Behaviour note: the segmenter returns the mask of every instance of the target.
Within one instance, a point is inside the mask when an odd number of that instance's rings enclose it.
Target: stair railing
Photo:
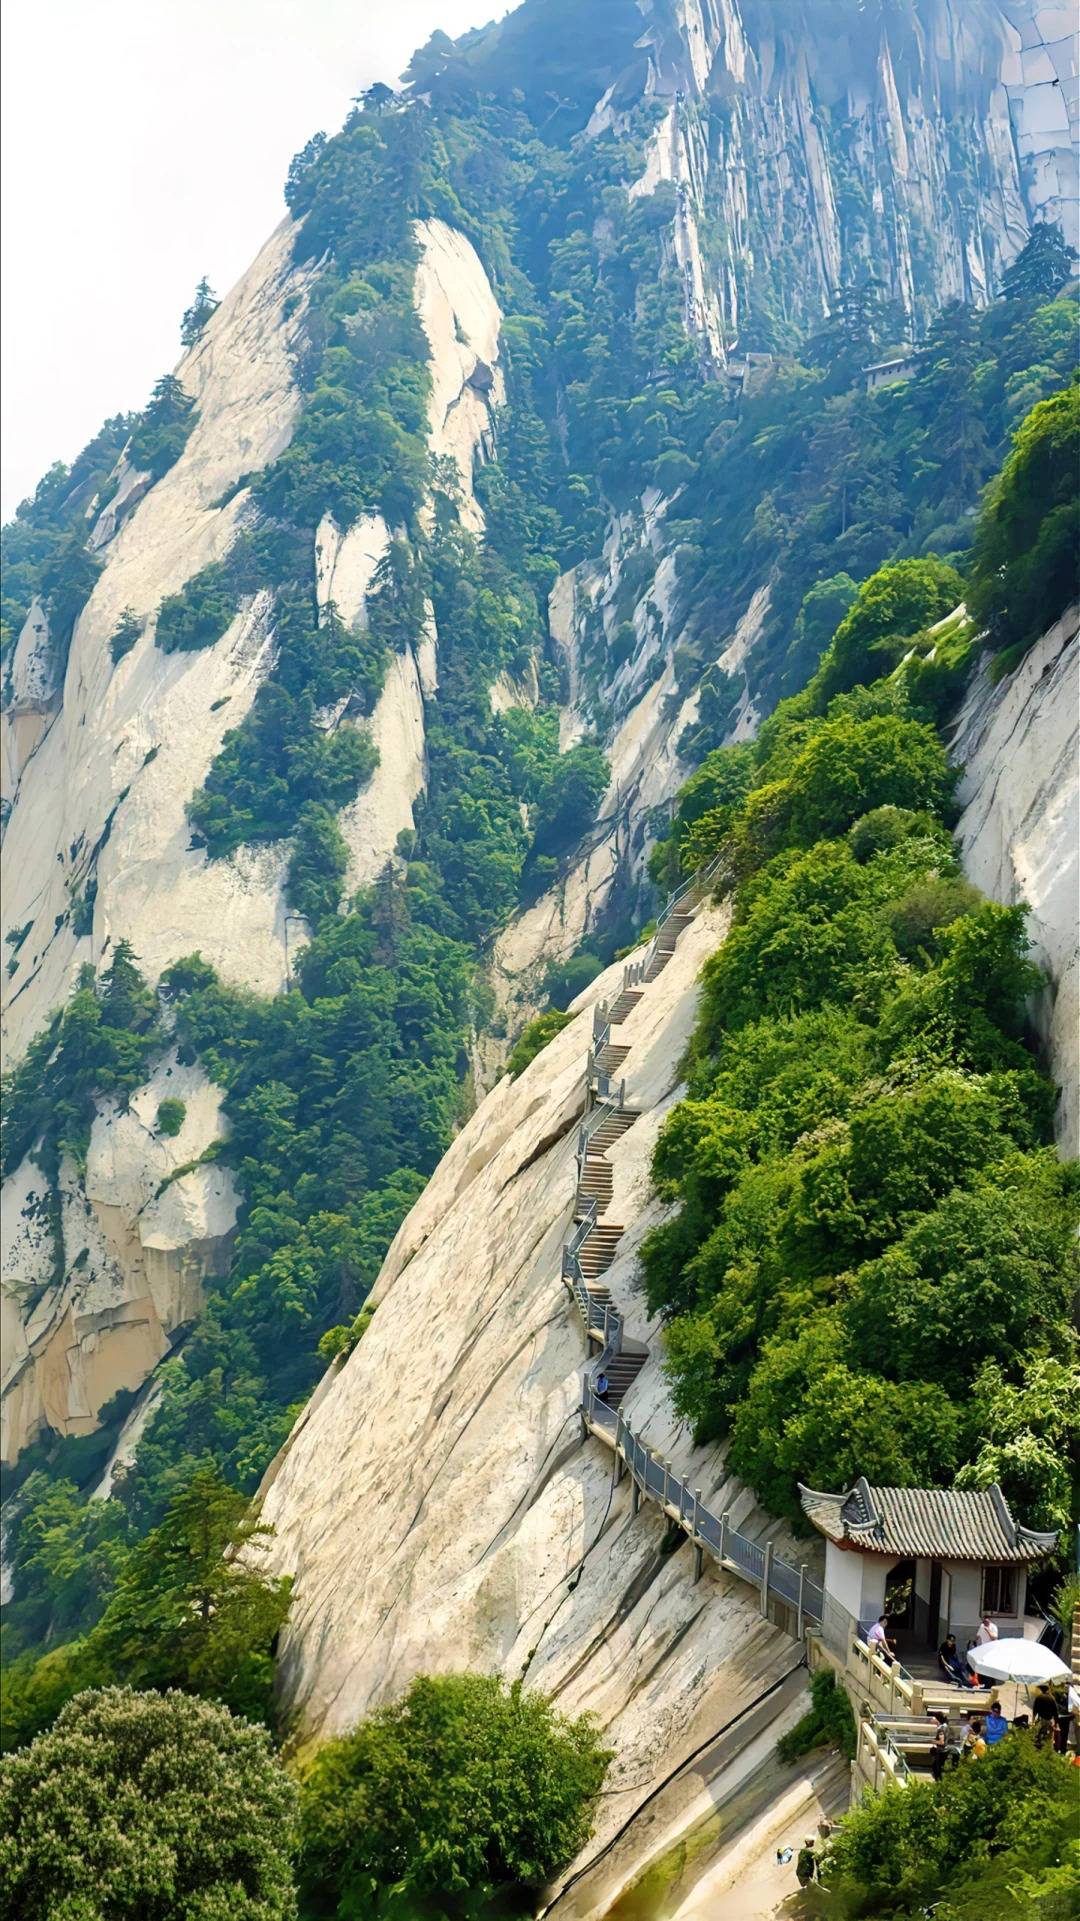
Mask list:
[[[588,1148],[589,1142],[607,1121],[615,1117],[621,1110],[624,1104],[625,1084],[624,1078],[618,1084],[613,1094],[590,1110],[579,1127],[576,1157],[579,1184]]]
[[[597,1392],[596,1381],[623,1352],[623,1319],[610,1301],[599,1303],[589,1289],[579,1256],[598,1223],[597,1197],[581,1198],[580,1182],[589,1142],[597,1130],[624,1104],[625,1081],[615,1086],[595,1061],[611,1033],[608,1003],[598,1003],[594,1010],[593,1045],[587,1053],[586,1100],[599,1099],[579,1128],[576,1150],[578,1185],[577,1219],[568,1232],[562,1251],[562,1277],[574,1296],[588,1336],[602,1341],[599,1355],[583,1370],[580,1412],[588,1430],[602,1434],[631,1473],[635,1488],[635,1509],[640,1494],[655,1500],[691,1537],[695,1552],[695,1579],[704,1553],[759,1588],[763,1614],[772,1595],[796,1611],[800,1639],[805,1619],[820,1624],[825,1609],[822,1586],[808,1578],[805,1566],[797,1568],[774,1556],[771,1543],[759,1544],[730,1527],[728,1513],[714,1514],[701,1500],[700,1490],[692,1489],[633,1432],[620,1410],[613,1410]],[[657,921],[657,932],[686,899],[699,898],[723,864],[720,855],[671,893]],[[643,959],[624,968],[624,989],[642,982],[656,947],[656,935]]]
[[[686,901],[699,900],[724,866],[725,856],[718,853],[712,860],[698,869],[671,892],[657,916],[655,931],[640,967],[642,972],[635,978],[643,979],[658,950],[659,935],[665,924]]]

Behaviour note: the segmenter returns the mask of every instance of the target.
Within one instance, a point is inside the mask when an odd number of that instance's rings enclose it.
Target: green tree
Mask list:
[[[214,1468],[205,1466],[194,1471],[186,1488],[175,1495],[161,1524],[134,1550],[86,1650],[105,1674],[141,1687],[178,1688],[215,1698],[239,1713],[264,1719],[271,1708],[273,1642],[289,1608],[290,1581],[264,1578],[241,1552],[267,1531],[250,1512],[247,1498],[226,1485]]]
[[[963,582],[953,567],[931,554],[883,567],[860,587],[858,598],[840,624],[812,685],[819,710],[835,695],[877,678],[899,659],[906,639],[940,620],[964,598]]]
[[[123,612],[110,640],[110,655],[113,662],[117,663],[133,649],[142,634],[144,622],[128,607]]]
[[[987,493],[978,524],[967,602],[975,619],[988,626],[993,645],[1021,652],[1054,622],[1080,590],[1080,384],[1075,383],[1035,406],[1014,435],[1012,451]]]
[[[975,1917],[993,1915],[996,1921],[1065,1921],[1080,1859],[1075,1830],[1075,1787],[1070,1766],[1048,1749],[1036,1749],[1031,1736],[1014,1736],[988,1751],[980,1761],[945,1772],[940,1782],[918,1781],[866,1797],[850,1811],[829,1844],[822,1877],[835,1899],[861,1915],[918,1916],[929,1904],[948,1921],[975,1921]],[[1049,1899],[1038,1899],[1040,1882]]]
[[[746,1394],[735,1409],[729,1458],[731,1467],[753,1485],[772,1512],[799,1521],[798,1481],[815,1487],[849,1485],[861,1474],[877,1484],[899,1486],[934,1486],[950,1483],[959,1457],[959,1416],[944,1388],[930,1380],[895,1385],[851,1363],[836,1319],[821,1313],[799,1333],[778,1337],[764,1347]]]
[[[811,676],[837,628],[857,598],[858,590],[856,583],[845,571],[814,583],[804,597],[792,632],[787,669],[791,681],[799,687]]]
[[[1001,291],[1006,299],[1048,299],[1057,293],[1074,272],[1074,260],[1059,223],[1044,221],[1035,225],[1024,247],[1003,276]]]
[[[287,891],[290,902],[314,929],[329,915],[336,913],[348,864],[348,850],[334,814],[319,802],[307,802],[299,814],[288,873]]]
[[[195,402],[175,375],[169,374],[156,381],[148,406],[137,419],[127,451],[131,466],[150,474],[153,480],[159,479],[178,459],[195,424]]]
[[[519,1036],[507,1059],[506,1072],[513,1079],[518,1078],[528,1065],[573,1018],[569,1013],[556,1009],[551,1009],[528,1023]]]
[[[957,1485],[973,1487],[1003,1486],[1014,1509],[1030,1527],[1061,1530],[1065,1539],[1078,1511],[1073,1466],[1080,1457],[1080,1370],[1074,1358],[1055,1354],[1035,1354],[1024,1357],[1021,1380],[1010,1379],[1006,1368],[994,1358],[984,1364],[973,1383],[971,1425],[976,1441],[973,1458],[962,1466],[957,1477]]]
[[[462,1674],[418,1678],[399,1701],[372,1714],[347,1737],[323,1743],[306,1766],[301,1781],[301,1888],[314,1916],[409,1915],[429,1903],[446,1916],[477,1915],[500,1892],[536,1889],[568,1862],[587,1840],[609,1757],[588,1718],[571,1721],[556,1713],[542,1694],[506,1687],[495,1677]]]
[[[203,276],[198,283],[192,303],[184,312],[181,323],[181,340],[185,348],[191,346],[200,335],[220,304],[213,292],[207,277]]]
[[[7,1913],[24,1921],[56,1921],[60,1915],[100,1921],[293,1921],[297,1909],[291,1863],[296,1833],[296,1791],[270,1749],[266,1731],[233,1719],[225,1710],[180,1694],[142,1694],[124,1688],[82,1693],[65,1707],[51,1730],[0,1762],[0,1888]]]

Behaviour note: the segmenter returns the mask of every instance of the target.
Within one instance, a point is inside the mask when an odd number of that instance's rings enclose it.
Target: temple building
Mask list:
[[[1017,1524],[998,1485],[982,1490],[937,1490],[873,1487],[861,1476],[849,1490],[835,1494],[799,1487],[803,1511],[826,1541],[825,1592],[822,1638],[843,1656],[874,1620],[887,1611],[901,1656],[935,1648],[949,1631],[963,1650],[971,1641],[983,1611],[989,1611],[1002,1637],[1024,1636],[1027,1569],[1053,1552],[1058,1534],[1032,1530]]]

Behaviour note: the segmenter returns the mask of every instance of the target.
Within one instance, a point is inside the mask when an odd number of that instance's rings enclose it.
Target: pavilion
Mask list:
[[[860,1477],[850,1489],[836,1494],[799,1487],[802,1509],[826,1542],[822,1639],[844,1657],[873,1621],[887,1612],[903,1658],[934,1649],[951,1630],[962,1652],[973,1638],[983,1611],[989,1611],[1002,1637],[1024,1636],[1027,1569],[1054,1552],[1058,1533],[1032,1530],[1017,1524],[998,1485],[981,1490],[875,1487]]]

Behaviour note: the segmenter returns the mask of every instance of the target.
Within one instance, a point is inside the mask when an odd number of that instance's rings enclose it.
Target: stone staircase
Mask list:
[[[577,1181],[573,1219],[562,1250],[562,1273],[580,1311],[591,1350],[584,1376],[581,1407],[584,1429],[615,1450],[617,1481],[628,1467],[633,1481],[633,1509],[636,1514],[641,1498],[652,1499],[690,1535],[694,1548],[694,1579],[700,1575],[704,1553],[758,1588],[763,1614],[778,1605],[783,1620],[801,1639],[804,1621],[820,1622],[823,1609],[822,1588],[808,1579],[805,1567],[797,1570],[774,1558],[770,1544],[763,1547],[732,1530],[728,1514],[717,1516],[639,1439],[621,1412],[622,1402],[649,1358],[649,1348],[627,1337],[605,1277],[617,1255],[624,1225],[607,1217],[615,1184],[608,1152],[640,1116],[625,1100],[625,1082],[613,1079],[631,1053],[631,1044],[613,1041],[612,1030],[627,1020],[671,958],[681,935],[692,920],[716,873],[716,864],[678,889],[659,917],[656,934],[642,959],[626,966],[620,991],[610,1005],[601,1004],[594,1010],[593,1037],[586,1064],[586,1114],[577,1143]]]

